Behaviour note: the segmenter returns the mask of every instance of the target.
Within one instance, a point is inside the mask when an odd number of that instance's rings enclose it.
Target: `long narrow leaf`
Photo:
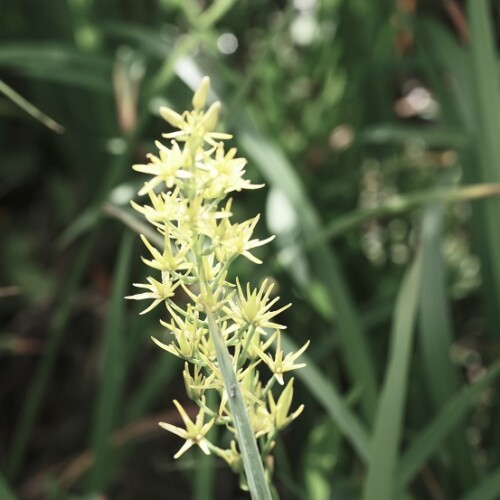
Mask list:
[[[218,325],[211,311],[207,307],[207,318],[211,336],[216,350],[217,358],[226,391],[229,396],[228,400],[237,433],[238,443],[252,500],[271,500],[271,495],[254,434],[251,427],[245,404],[227,346],[224,341]]]
[[[92,446],[94,461],[88,480],[88,486],[89,492],[101,491],[108,477],[110,466],[108,437],[116,424],[118,413],[118,407],[122,393],[125,368],[124,342],[123,338],[125,322],[124,317],[125,302],[123,298],[126,294],[134,237],[130,232],[126,231],[121,242],[113,282],[113,288],[106,326],[103,333],[102,364],[102,372],[99,385],[99,392],[96,404],[92,435]]]
[[[423,373],[426,380],[432,406],[437,411],[456,393],[459,387],[459,381],[456,369],[452,364],[450,357],[450,346],[453,340],[450,311],[447,296],[447,286],[441,249],[441,238],[443,230],[444,206],[440,204],[428,207],[423,214],[421,236],[422,258],[422,286],[420,303],[419,342],[421,349],[423,365]],[[470,486],[475,480],[475,472],[470,454],[470,450],[465,441],[465,429],[460,425],[452,435],[449,443],[453,460],[456,466],[455,470],[459,472],[457,479],[464,489]]]
[[[419,254],[414,262],[403,283],[396,302],[388,367],[382,392],[380,398],[370,452],[370,463],[363,496],[363,500],[392,500],[395,490],[395,475],[402,428],[404,407],[406,398],[407,382],[411,351],[420,290],[421,268],[421,258]]]
[[[469,0],[467,4],[470,18],[471,35],[472,75],[477,100],[478,118],[477,150],[480,161],[481,180],[485,182],[500,182],[500,142],[497,137],[500,129],[500,94],[498,86],[498,58],[495,41],[489,0]],[[482,212],[482,224],[485,230],[483,236],[486,245],[484,258],[488,259],[485,264],[489,271],[484,277],[487,290],[486,296],[489,308],[489,320],[492,335],[498,336],[500,329],[500,315],[498,307],[500,300],[500,261],[498,257],[500,253],[500,233],[498,229],[498,222],[500,218],[500,200],[496,199],[488,202]]]
[[[442,188],[415,192],[402,195],[396,195],[389,199],[378,207],[371,209],[366,209],[353,212],[338,218],[327,226],[317,237],[308,243],[307,247],[313,247],[326,240],[334,238],[359,225],[366,221],[379,217],[397,215],[431,203],[440,201],[448,203],[460,202],[479,199],[496,196],[500,195],[500,183],[493,183],[489,184],[480,184],[457,188]]]
[[[48,116],[35,106],[32,104],[19,94],[11,87],[1,80],[0,81],[0,93],[2,93],[13,102],[31,116],[45,125],[45,126],[58,133],[64,133],[64,127]]]
[[[404,143],[412,139],[423,140],[428,146],[435,147],[441,147],[462,148],[469,144],[469,139],[463,132],[445,129],[441,127],[427,128],[387,124],[380,124],[366,129],[362,134],[361,138],[365,141],[372,144],[377,144]]]
[[[112,62],[110,58],[99,54],[90,54],[84,53],[68,45],[45,43],[10,43],[0,46],[0,67],[10,68],[31,78],[62,83],[62,84],[88,88],[99,92],[110,93],[112,89],[111,82],[111,72]]]
[[[373,360],[370,355],[365,331],[337,258],[333,250],[325,245],[321,245],[312,252],[311,259],[318,276],[327,292],[331,306],[335,311],[338,323],[343,352],[347,361],[347,365],[351,379],[362,386],[362,397],[361,401],[365,418],[371,422],[375,409],[377,389]],[[314,240],[321,234],[321,227],[318,215],[311,201],[304,191],[296,173],[284,155],[252,122],[245,114],[234,121],[238,131],[237,137],[251,161],[255,163],[271,185],[279,187],[286,195],[298,215],[303,233],[307,241]]]
[[[328,380],[318,369],[310,358],[306,354],[302,354],[301,358],[301,362],[305,362],[307,366],[296,372],[297,378],[301,380],[318,402],[322,406],[339,429],[341,433],[351,444],[356,451],[361,460],[367,462],[369,458],[369,443],[368,434],[366,429],[355,414],[350,409],[344,401],[331,381]],[[294,342],[284,335],[281,340],[284,354],[297,351],[298,349]]]
[[[500,361],[494,364],[485,376],[450,400],[428,426],[422,431],[418,435],[413,441],[408,450],[404,452],[396,475],[398,487],[401,488],[411,481],[426,462],[439,448],[442,444],[444,440],[464,418],[466,414],[476,402],[478,395],[500,375]]]
[[[494,500],[499,498],[500,494],[500,468],[497,468],[496,470],[484,478],[483,477],[482,482],[460,499],[461,500]]]

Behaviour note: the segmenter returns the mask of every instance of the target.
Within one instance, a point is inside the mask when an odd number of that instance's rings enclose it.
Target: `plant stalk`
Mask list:
[[[265,476],[262,460],[260,456],[255,437],[251,428],[245,405],[230,355],[217,323],[210,309],[206,307],[207,318],[211,335],[215,346],[217,358],[228,397],[228,401],[237,431],[237,437],[247,481],[252,499],[257,500],[272,500],[268,483]]]

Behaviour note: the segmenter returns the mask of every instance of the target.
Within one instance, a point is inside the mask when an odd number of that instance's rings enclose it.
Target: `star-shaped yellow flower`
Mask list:
[[[162,302],[173,296],[176,288],[180,285],[180,282],[172,282],[170,275],[166,272],[162,272],[162,280],[161,282],[151,277],[147,277],[148,284],[136,283],[132,284],[136,287],[149,290],[150,291],[126,297],[128,299],[138,300],[149,299],[153,299],[153,303],[139,314],[142,315],[150,311]]]
[[[201,408],[194,422],[191,420],[184,409],[177,400],[173,401],[179,412],[185,425],[185,429],[163,422],[159,422],[161,427],[173,433],[186,440],[184,444],[174,456],[175,460],[179,457],[194,445],[199,446],[202,451],[209,456],[210,453],[209,442],[205,437],[213,425],[216,420],[213,419],[206,423],[204,423],[205,413]]]
[[[151,191],[158,185],[163,182],[168,189],[172,188],[177,179],[186,179],[191,177],[190,173],[182,168],[186,163],[186,154],[182,151],[176,142],[172,142],[171,149],[167,148],[157,140],[155,144],[159,150],[159,157],[148,153],[148,158],[151,162],[147,164],[135,164],[132,168],[136,171],[147,174],[152,175],[153,179],[145,183],[143,187],[138,193],[141,196]]]
[[[274,375],[280,385],[284,385],[283,374],[286,372],[295,370],[306,366],[306,363],[294,363],[306,349],[309,345],[310,341],[307,341],[296,353],[290,353],[283,358],[283,352],[281,349],[281,332],[277,330],[277,345],[274,358],[268,354],[262,351],[259,352],[260,357],[268,366]]]
[[[228,319],[231,318],[237,327],[244,325],[251,326],[264,333],[264,328],[284,329],[286,327],[271,320],[277,315],[286,309],[290,307],[290,303],[276,310],[271,310],[272,306],[279,300],[279,296],[269,300],[274,284],[269,284],[266,278],[259,289],[250,290],[250,285],[248,284],[244,293],[238,279],[236,282],[238,294],[236,298],[228,303],[224,309]]]

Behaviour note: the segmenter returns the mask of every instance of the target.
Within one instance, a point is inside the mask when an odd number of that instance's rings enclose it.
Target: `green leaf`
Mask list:
[[[18,106],[31,116],[45,125],[45,126],[58,133],[64,133],[64,127],[52,119],[24,98],[4,82],[0,79],[0,93],[2,93]]]
[[[306,498],[318,500],[326,500],[332,498],[332,478],[333,472],[337,463],[337,458],[342,441],[338,430],[333,422],[329,418],[323,421],[312,428],[308,438],[307,446],[304,451],[303,467],[304,469],[304,478],[307,494]]]
[[[96,91],[107,93],[112,92],[111,77],[112,62],[110,58],[99,54],[89,54],[83,53],[68,45],[44,43],[8,43],[0,46],[0,67],[8,68],[32,78],[89,88]]]
[[[364,489],[363,500],[389,500],[394,498],[395,477],[406,397],[408,373],[420,290],[421,270],[421,257],[419,253],[404,280],[397,298],[394,315],[389,361],[384,383],[379,402],[373,435],[370,450],[370,463]]]
[[[307,247],[313,247],[329,239],[335,238],[356,227],[364,222],[375,218],[401,214],[419,207],[427,205],[431,203],[440,201],[449,203],[480,199],[500,195],[500,183],[492,183],[490,184],[479,184],[457,188],[439,188],[398,195],[394,195],[377,208],[354,211],[343,216],[339,217],[326,226],[316,237],[307,243]]]
[[[336,425],[341,433],[351,444],[361,459],[366,462],[369,457],[369,443],[368,434],[366,429],[355,414],[350,409],[331,381],[328,380],[317,368],[311,358],[310,359],[305,353],[300,356],[300,361],[306,363],[306,366],[296,372],[296,377],[301,380],[308,389],[312,395],[325,410]],[[288,336],[283,335],[281,339],[283,353],[286,354],[297,351],[298,347]]]
[[[415,437],[409,447],[404,453],[401,459],[396,476],[398,488],[402,488],[411,481],[427,461],[438,449],[449,434],[464,418],[466,414],[476,402],[480,393],[500,375],[500,361],[493,365],[485,376],[455,396],[448,402],[430,424]]]
[[[118,409],[121,398],[126,367],[125,345],[123,337],[125,328],[125,304],[124,297],[128,288],[130,263],[135,236],[131,232],[125,231],[119,248],[113,282],[113,289],[105,328],[103,332],[103,340],[101,366],[98,395],[96,402],[92,432],[92,448],[94,459],[88,480],[88,493],[102,490],[109,478],[109,470],[111,466],[110,453],[108,437],[115,428],[119,414]]]
[[[459,500],[495,500],[499,498],[500,494],[500,468],[498,468],[488,475],[474,488]]]
[[[327,292],[331,308],[335,310],[343,352],[351,379],[362,386],[362,396],[361,403],[365,417],[369,421],[373,418],[377,391],[373,359],[370,354],[366,334],[340,265],[332,248],[326,245],[320,245],[310,253],[310,261],[318,277]],[[241,115],[235,122],[238,140],[252,162],[256,164],[270,185],[278,187],[286,196],[295,210],[306,242],[316,240],[322,232],[319,216],[312,202],[305,192],[298,176],[281,150],[266,137],[246,115]]]
[[[469,0],[467,4],[470,21],[471,35],[472,75],[478,114],[478,121],[475,125],[475,143],[477,147],[477,153],[480,160],[477,171],[482,182],[500,182],[500,142],[497,137],[500,129],[500,92],[498,86],[498,57],[494,35],[493,22],[490,11],[491,6],[489,0]],[[484,206],[481,214],[483,230],[485,267],[489,271],[484,275],[492,334],[498,337],[500,330],[500,314],[498,306],[500,302],[500,261],[498,257],[500,253],[500,233],[498,229],[498,222],[500,218],[500,199],[491,200]]]
[[[421,348],[423,374],[427,382],[426,387],[430,397],[432,406],[436,412],[456,393],[459,387],[459,381],[458,376],[450,358],[450,347],[453,341],[452,321],[447,296],[447,286],[441,249],[443,228],[444,208],[440,203],[426,209],[423,216],[421,235],[422,259],[422,286],[420,302],[419,343]],[[471,459],[470,448],[465,441],[465,430],[464,426],[459,426],[452,435],[448,446],[456,469],[459,473],[456,481],[465,489],[475,482],[475,470]]]
[[[414,140],[424,141],[428,147],[434,147],[461,148],[467,146],[470,142],[467,136],[463,132],[446,129],[442,127],[420,127],[402,126],[401,124],[395,125],[389,123],[372,126],[366,129],[361,133],[361,139],[370,144],[380,144],[384,145],[392,143],[398,144]]]

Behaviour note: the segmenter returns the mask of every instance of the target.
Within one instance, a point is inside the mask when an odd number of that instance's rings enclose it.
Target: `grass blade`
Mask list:
[[[435,205],[430,207],[424,212],[421,235],[422,257],[422,285],[420,301],[420,307],[419,340],[422,353],[423,370],[433,408],[437,411],[459,390],[459,379],[451,361],[449,351],[453,338],[450,313],[447,295],[446,281],[441,252],[441,238],[443,227],[444,205]],[[465,429],[461,426],[452,434],[450,442],[450,450],[458,472],[458,481],[464,489],[471,486],[475,480],[475,470],[470,457],[470,450],[464,439]]]
[[[467,8],[470,19],[472,68],[473,87],[475,91],[478,115],[476,138],[480,177],[484,182],[500,182],[500,142],[497,137],[500,126],[500,95],[498,87],[498,57],[491,13],[491,3],[487,0],[468,0]],[[500,270],[500,233],[497,228],[500,217],[500,199],[488,201],[479,214],[478,225],[480,253],[483,261],[482,266],[487,271],[482,274],[483,283],[483,295],[486,306],[487,326],[487,333],[498,342],[500,331]],[[497,406],[493,420],[497,422],[496,445],[500,446],[499,418],[500,412]]]
[[[471,491],[461,498],[461,500],[494,500],[499,498],[500,494],[500,468],[499,468],[481,480],[483,481],[478,485]]]
[[[15,91],[14,89],[7,85],[4,81],[0,80],[0,93],[2,93],[13,102],[27,113],[50,129],[60,134],[64,132],[64,127],[48,116]]]
[[[92,434],[92,447],[94,462],[89,475],[87,487],[89,492],[100,491],[104,486],[112,466],[110,458],[110,453],[108,437],[114,428],[118,414],[117,410],[120,401],[125,371],[125,363],[126,357],[124,351],[123,333],[125,324],[124,320],[125,296],[129,281],[128,277],[135,235],[125,230],[120,246],[113,282],[113,288],[106,326],[103,333],[102,368],[99,391],[96,404]]]
[[[395,485],[394,483],[406,396],[407,382],[411,351],[420,290],[421,268],[421,257],[419,253],[404,280],[396,302],[389,358],[389,363],[383,388],[381,393],[370,451],[370,464],[364,490],[363,500],[388,500],[393,498]]]
[[[448,402],[430,424],[422,431],[418,435],[413,441],[409,449],[405,451],[401,459],[396,476],[397,480],[398,488],[402,488],[411,481],[426,462],[436,451],[441,445],[443,441],[456,426],[460,423],[476,401],[480,393],[500,375],[500,361],[493,365],[485,376],[455,396]]]
[[[205,307],[210,333],[216,350],[217,358],[226,391],[229,396],[228,400],[237,433],[238,443],[244,467],[245,474],[252,500],[271,500],[271,495],[264,471],[263,465],[254,435],[249,420],[245,404],[227,346],[224,341],[218,325],[210,309]]]
[[[413,139],[423,140],[429,147],[444,147],[460,149],[469,145],[470,141],[465,133],[440,127],[427,128],[397,125],[383,123],[375,126],[370,127],[364,130],[361,137],[366,143],[383,145],[392,144],[401,144]]]
[[[353,212],[338,218],[327,226],[317,237],[308,243],[308,247],[316,246],[322,242],[339,236],[364,222],[378,217],[382,217],[400,214],[431,203],[440,201],[448,203],[467,201],[496,196],[500,195],[500,183],[480,184],[457,188],[440,188],[436,189],[419,191],[402,195],[396,195],[389,199],[383,204],[378,207],[371,209],[366,209]]]
[[[317,276],[327,292],[331,305],[335,310],[339,326],[339,334],[351,379],[362,386],[362,397],[361,402],[365,418],[369,421],[372,420],[375,408],[377,393],[375,372],[364,329],[337,259],[332,249],[322,244],[311,253],[311,264],[316,267]],[[245,116],[235,121],[238,132],[237,136],[249,159],[255,163],[271,185],[278,187],[284,192],[298,215],[303,233],[307,241],[313,240],[321,234],[321,227],[318,215],[312,203],[306,194],[293,168],[280,150]]]
[[[316,399],[335,423],[344,437],[349,441],[361,459],[366,462],[369,457],[369,443],[368,434],[366,429],[355,414],[350,409],[344,401],[333,384],[325,378],[323,374],[319,371],[312,360],[305,353],[301,355],[301,362],[305,362],[307,366],[296,372],[296,377],[302,381],[309,391]],[[298,349],[294,342],[284,335],[281,340],[282,351],[285,355],[292,352],[296,352]]]
[[[486,0],[469,0],[467,4],[470,18],[471,37],[472,71],[473,82],[476,93],[478,112],[478,118],[477,149],[480,160],[481,180],[488,182],[500,182],[500,142],[497,137],[500,129],[500,95],[498,87],[498,59],[495,46],[492,18],[490,12],[490,2]],[[500,200],[491,200],[484,206],[482,223],[485,229],[484,236],[486,245],[485,256],[487,260],[485,266],[489,271],[484,277],[487,290],[485,295],[488,299],[492,334],[497,336],[500,331],[500,313],[498,307],[500,300],[500,261],[498,257],[500,253],[500,234],[498,230],[498,221],[500,217]]]
[[[50,81],[87,88],[102,93],[110,93],[112,89],[110,83],[110,78],[112,63],[111,59],[103,55],[89,54],[84,53],[69,45],[48,43],[11,43],[0,46],[0,67],[10,68],[16,72],[26,75],[31,78]]]

